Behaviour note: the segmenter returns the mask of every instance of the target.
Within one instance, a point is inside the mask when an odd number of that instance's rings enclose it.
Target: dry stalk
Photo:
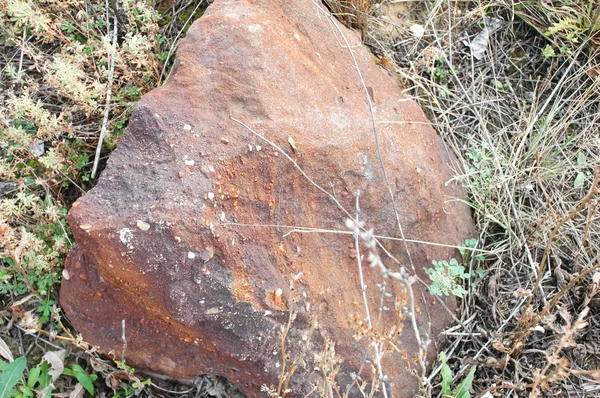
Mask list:
[[[95,178],[100,158],[103,143],[106,132],[107,132],[110,109],[113,82],[116,58],[117,44],[118,28],[117,17],[115,16],[113,20],[113,31],[111,52],[108,56],[109,70],[108,79],[106,87],[106,96],[104,113],[102,125],[97,147],[95,157],[91,174],[91,178]],[[110,24],[108,19],[107,22],[108,27],[110,35]]]
[[[302,272],[292,278],[289,282],[290,297],[289,298],[289,312],[287,324],[281,328],[281,344],[282,368],[279,377],[279,384],[277,390],[277,397],[284,397],[290,392],[288,386],[292,376],[297,369],[299,362],[305,358],[310,348],[313,335],[318,325],[316,312],[311,319],[311,325],[303,349],[294,359],[288,367],[288,363],[292,354],[286,350],[286,342],[294,320],[296,319],[297,313],[295,309],[294,284],[302,275]]]
[[[545,263],[549,255],[550,250],[553,241],[560,228],[586,207],[599,191],[597,186],[600,178],[600,171],[598,168],[595,173],[594,180],[588,193],[572,211],[566,216],[559,220],[548,236],[544,252],[540,261],[538,273],[532,292],[524,306],[525,310],[519,323],[520,325],[512,340],[509,356],[514,357],[518,355],[525,345],[525,342],[533,331],[534,326],[539,323],[571,288],[584,277],[600,267],[600,259],[597,265],[591,266],[576,276],[556,294],[551,299],[538,314],[533,314],[531,311],[533,299],[537,290],[541,284],[542,277],[544,273]],[[543,184],[538,172],[538,182],[542,187]]]

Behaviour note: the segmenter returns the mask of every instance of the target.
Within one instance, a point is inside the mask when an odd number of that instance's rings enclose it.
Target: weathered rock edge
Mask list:
[[[293,358],[305,348],[313,314],[317,313],[319,325],[290,382],[291,396],[303,396],[323,383],[323,350],[334,343],[340,369],[335,379],[343,393],[370,352],[368,339],[355,340],[356,324],[364,315],[351,235],[321,233],[291,233],[287,226],[315,227],[344,231],[347,215],[303,177],[292,163],[274,148],[228,118],[233,115],[285,150],[314,181],[333,194],[351,215],[355,210],[354,192],[361,190],[361,218],[380,235],[399,236],[373,135],[367,101],[349,53],[333,24],[310,0],[215,1],[192,27],[181,44],[173,73],[166,84],[141,98],[118,149],[112,154],[97,186],[77,201],[68,215],[78,245],[69,255],[66,265],[70,278],[62,282],[61,303],[69,319],[86,340],[118,360],[123,349],[122,320],[126,324],[127,364],[183,381],[206,373],[227,377],[249,396],[260,396],[261,385],[277,386],[282,364],[280,329],[288,321],[289,278],[303,272],[295,287],[298,313],[286,341]],[[374,102],[382,154],[407,238],[457,245],[471,234],[470,210],[458,200],[465,196],[451,181],[451,158],[418,105],[404,97],[391,76],[379,68],[353,32],[344,29]],[[424,289],[417,293],[420,326],[433,338],[451,321],[451,314]],[[410,397],[416,390],[416,383],[399,354],[389,352],[382,363],[394,397]],[[419,278],[428,281],[423,269],[433,259],[446,259],[457,253],[439,246],[408,244]],[[364,269],[373,319],[381,303],[377,285],[384,281],[377,269]],[[406,299],[399,284],[387,279],[384,307],[401,308]],[[417,349],[409,324],[394,341],[413,359]],[[387,240],[384,247],[403,264],[410,264],[402,243]],[[395,310],[385,311],[380,324],[386,327],[403,324]],[[361,375],[369,380],[372,371],[367,364]],[[454,309],[453,300],[446,300],[445,306]],[[348,395],[360,396],[355,387]]]

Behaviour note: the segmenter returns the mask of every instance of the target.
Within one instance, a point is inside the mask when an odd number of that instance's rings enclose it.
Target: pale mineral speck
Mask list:
[[[248,30],[253,33],[256,33],[262,31],[262,27],[258,24],[248,25]]]
[[[187,131],[191,130],[192,126],[191,128],[191,125],[187,124],[185,125],[184,125],[183,129]]]
[[[120,241],[125,244],[127,244],[132,240],[133,236],[133,232],[128,228],[124,228],[119,231]]]
[[[196,255],[195,253],[190,251],[189,253],[188,251],[188,256],[187,254],[188,259],[193,259],[197,256]]]

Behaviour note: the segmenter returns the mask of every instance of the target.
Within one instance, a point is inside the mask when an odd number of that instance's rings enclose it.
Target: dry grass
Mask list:
[[[482,270],[483,276],[472,284],[473,292],[462,303],[459,323],[446,333],[450,341],[447,351],[456,371],[462,374],[470,364],[478,364],[474,385],[477,392],[491,391],[496,396],[527,395],[531,397],[561,393],[582,396],[600,391],[598,382],[600,322],[598,290],[600,251],[597,180],[600,166],[600,84],[596,24],[598,9],[582,9],[573,4],[562,18],[553,12],[555,6],[530,5],[482,1],[465,2],[424,1],[419,13],[406,14],[405,26],[397,26],[392,33],[378,26],[387,24],[382,16],[373,19],[366,40],[400,77],[407,93],[422,104],[458,161],[454,165],[459,181],[468,188],[478,230],[480,246],[495,253],[483,261],[471,260],[470,268]],[[481,59],[474,58],[468,44],[481,32],[486,22],[492,31]],[[415,23],[425,27],[424,35],[417,38],[410,28]],[[555,55],[544,57],[543,52],[550,45]],[[587,21],[579,26],[567,22],[578,18]],[[568,29],[556,29],[559,22]]]

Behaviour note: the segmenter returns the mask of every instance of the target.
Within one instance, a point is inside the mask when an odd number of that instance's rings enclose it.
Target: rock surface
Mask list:
[[[290,225],[348,232],[345,219],[355,215],[355,192],[360,190],[360,218],[379,235],[400,237],[381,164],[385,164],[406,238],[456,245],[471,235],[470,210],[459,202],[464,193],[449,181],[451,158],[420,108],[402,95],[393,78],[375,64],[354,33],[340,28],[311,0],[215,1],[200,20],[196,21],[181,44],[173,73],[166,84],[144,96],[137,106],[121,144],[111,156],[97,186],[77,201],[68,215],[78,245],[69,255],[66,266],[69,276],[62,284],[61,303],[70,321],[90,343],[120,360],[125,326],[127,364],[183,381],[207,373],[231,379],[248,396],[264,396],[261,386],[278,386],[280,374],[296,365],[288,386],[290,396],[303,396],[324,386],[324,379],[334,379],[343,394],[352,385],[352,372],[370,381],[374,370],[363,360],[372,358],[369,338],[355,339],[365,315],[352,234],[290,232]],[[407,299],[400,283],[384,278],[378,268],[363,267],[371,318],[378,319],[381,295],[377,286],[385,280],[387,294],[377,332],[387,334],[393,325],[407,325],[392,340],[413,360],[418,349],[412,330],[400,312]],[[421,331],[433,339],[451,322],[452,314],[418,282],[414,285]],[[416,391],[416,380],[405,368],[410,366],[401,354],[389,352],[382,361],[388,390],[395,397],[411,397]],[[446,247],[407,243],[420,280],[429,281],[423,269],[434,259],[447,259],[457,253]],[[410,270],[409,260],[401,240],[381,240],[386,249]],[[284,343],[291,356],[282,372],[281,333],[292,309],[296,313]],[[378,129],[381,159],[375,141],[367,95],[371,96]],[[340,32],[348,39],[368,90],[364,89]],[[303,177],[290,158],[330,196]],[[389,267],[396,271],[399,265],[381,254]],[[288,281],[302,272],[292,292]],[[231,114],[265,139],[229,118]],[[355,383],[348,396],[361,396]],[[453,310],[452,299],[444,304]]]

